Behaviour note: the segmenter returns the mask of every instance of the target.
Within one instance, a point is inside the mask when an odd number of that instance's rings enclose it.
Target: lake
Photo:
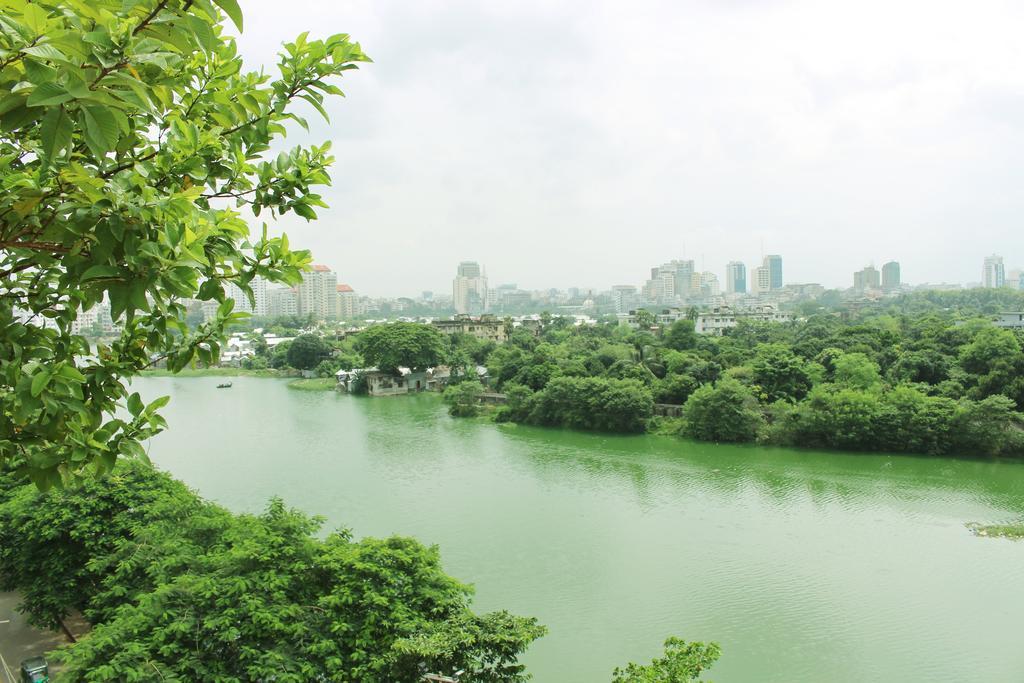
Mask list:
[[[373,398],[291,390],[283,380],[235,377],[233,389],[216,390],[221,378],[151,378],[136,379],[134,388],[148,398],[171,395],[165,414],[171,427],[149,445],[152,460],[206,496],[236,511],[259,512],[271,496],[327,519],[326,528],[349,527],[359,536],[409,535],[440,547],[447,572],[476,586],[476,610],[502,609],[538,617],[550,630],[524,657],[538,683],[609,682],[614,666],[652,659],[667,636],[720,642],[724,654],[709,674],[717,683],[810,681],[991,682],[1024,680],[1020,618],[1024,610],[1024,542],[974,537],[963,524],[1011,521],[1024,516],[1024,464],[701,444],[670,437],[599,435],[450,418],[437,395]]]

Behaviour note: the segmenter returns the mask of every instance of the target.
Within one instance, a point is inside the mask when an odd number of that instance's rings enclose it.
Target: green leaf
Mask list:
[[[67,61],[67,57],[59,50],[51,44],[42,44],[23,48],[21,52],[27,55],[50,61]]]
[[[170,396],[164,396],[156,399],[147,406],[144,411],[146,415],[151,415],[161,408],[167,405],[170,400]]]
[[[30,93],[27,99],[27,104],[29,107],[50,106],[64,103],[74,98],[64,87],[54,82],[47,82],[39,85]]]
[[[214,0],[214,3],[224,11],[232,21],[240,32],[243,31],[243,18],[241,10],[236,0]]]
[[[81,383],[86,381],[85,375],[72,365],[64,365],[59,369],[57,374],[62,377],[62,378]]]
[[[142,412],[144,408],[144,405],[139,394],[137,392],[130,395],[128,399],[127,406],[129,411],[133,417],[138,417]]]
[[[121,441],[121,452],[128,456],[132,456],[141,460],[147,464],[152,464],[144,448],[137,441],[125,439],[126,440]]]
[[[114,116],[109,110],[102,107],[83,107],[82,111],[85,124],[85,139],[90,148],[97,156],[101,156],[115,149],[118,141],[119,135],[118,125]]]
[[[80,279],[82,281],[99,278],[119,277],[120,271],[115,267],[107,265],[94,265],[86,270]]]
[[[34,397],[38,397],[48,384],[51,378],[50,372],[45,369],[41,370],[33,377],[31,385],[31,395]]]
[[[40,155],[47,163],[62,152],[70,143],[73,130],[73,126],[70,118],[62,107],[55,107],[47,112],[42,121],[40,132],[42,147],[39,151]]]
[[[37,36],[42,35],[46,29],[47,23],[48,12],[37,4],[33,3],[26,3],[22,11],[22,22]]]

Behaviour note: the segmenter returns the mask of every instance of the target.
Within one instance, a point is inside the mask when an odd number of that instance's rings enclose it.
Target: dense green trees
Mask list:
[[[514,681],[523,679],[517,656],[544,631],[535,621],[501,612],[480,616],[468,610],[470,589],[443,573],[437,551],[405,538],[353,540],[344,529],[322,538],[318,521],[273,500],[261,515],[235,515],[198,497],[181,484],[137,461],[124,461],[108,477],[89,479],[60,491],[41,493],[33,486],[16,486],[10,476],[0,480],[0,578],[3,588],[22,591],[33,622],[50,626],[71,607],[82,610],[95,626],[92,633],[61,656],[67,666],[62,681],[181,680],[240,680],[388,682],[420,680],[422,665],[433,671],[466,670],[468,681]]]
[[[325,342],[321,336],[314,334],[302,334],[291,341],[286,352],[286,359],[288,366],[301,370],[310,370],[315,368],[332,354],[332,347]]]
[[[722,337],[690,336],[689,320],[672,324],[659,337],[657,329],[631,329],[611,323],[556,330],[553,324],[536,336],[518,336],[491,352],[486,361],[497,389],[509,393],[508,404],[498,410],[496,419],[594,429],[622,429],[620,421],[590,422],[582,416],[599,404],[609,381],[632,380],[634,405],[645,403],[648,393],[653,401],[684,406],[681,431],[694,438],[721,441],[748,441],[857,450],[945,454],[1024,455],[1024,335],[994,327],[989,320],[968,317],[962,320],[932,303],[931,295],[883,302],[880,307],[843,318],[825,313],[787,324],[742,323]],[[639,429],[643,408],[625,421],[630,432]],[[974,314],[965,303],[958,310]],[[922,314],[908,314],[922,306]]]
[[[629,379],[624,380],[590,377],[555,377],[541,390],[527,398],[520,393],[515,394],[515,400],[506,413],[509,419],[545,426],[563,426],[572,428],[630,433],[645,431],[647,419],[652,415],[653,401],[649,390],[640,381]]]
[[[371,326],[357,337],[356,348],[367,363],[386,372],[397,372],[399,367],[407,367],[415,369],[425,369],[438,364],[444,359],[444,341],[440,333],[431,325],[415,323],[398,322]]]
[[[690,396],[683,409],[684,424],[683,429],[685,434],[696,439],[719,442],[744,442],[756,440],[764,421],[757,400],[750,389],[734,379],[725,378],[712,385],[708,384],[701,387]]]
[[[683,318],[673,322],[665,333],[664,338],[664,346],[674,350],[681,351],[694,348],[697,344],[697,336],[693,320]]]
[[[812,385],[812,379],[806,362],[795,354],[783,343],[761,344],[755,350],[756,354],[751,363],[753,381],[760,389],[762,400],[773,402],[779,400],[797,401],[805,397]]]
[[[334,81],[367,57],[343,34],[312,41],[304,35],[283,47],[274,75],[244,70],[234,40],[223,30],[219,5],[240,29],[243,20],[235,0],[164,0],[45,3],[11,0],[4,5],[0,39],[0,239],[0,461],[13,461],[42,485],[54,484],[87,466],[108,470],[119,455],[137,455],[142,441],[162,425],[154,410],[119,411],[128,399],[127,380],[161,359],[172,369],[217,359],[225,326],[237,319],[223,285],[233,283],[247,293],[253,277],[296,283],[310,256],[290,250],[287,239],[249,228],[236,207],[272,217],[289,211],[311,220],[323,202],[314,189],[329,182],[330,146],[298,148],[265,158],[291,119],[305,125],[293,107],[300,99],[322,113],[324,97],[341,93]],[[71,331],[74,320],[106,299],[122,332],[112,343],[95,345]],[[186,298],[220,302],[216,318],[192,331],[187,322]]]
[[[452,416],[461,417],[469,417],[476,416],[479,412],[479,398],[485,388],[477,381],[466,381],[449,386],[444,393],[444,400],[449,406],[449,412]]]

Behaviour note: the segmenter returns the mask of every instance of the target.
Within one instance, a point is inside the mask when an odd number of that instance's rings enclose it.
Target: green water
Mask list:
[[[217,378],[146,378],[135,383],[145,396],[172,395],[166,414],[171,428],[150,445],[153,459],[207,496],[238,511],[258,511],[271,495],[364,535],[406,534],[441,546],[447,571],[477,587],[476,606],[537,616],[551,631],[526,654],[538,683],[607,682],[615,665],[654,657],[666,635],[720,642],[725,654],[712,671],[717,682],[1001,682],[1024,681],[1021,617],[1024,613],[1024,542],[976,538],[964,528],[965,521],[996,522],[1024,517],[1024,465],[988,462],[704,445],[666,437],[615,437],[450,419],[436,395],[372,399],[288,390],[282,381],[242,377],[228,390],[216,390]]]

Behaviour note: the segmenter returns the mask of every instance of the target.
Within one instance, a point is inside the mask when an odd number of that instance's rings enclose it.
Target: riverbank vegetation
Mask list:
[[[675,420],[674,432],[700,440],[926,454],[1024,456],[1024,334],[995,326],[982,313],[995,305],[973,292],[905,295],[861,311],[820,311],[790,323],[741,323],[721,337],[694,334],[693,322],[685,318],[663,325],[648,324],[636,330],[609,320],[590,326],[573,326],[568,318],[554,319],[536,335],[518,329],[507,343],[490,351],[485,359],[494,389],[507,394],[507,402],[497,413],[496,419],[532,424],[633,433],[650,428],[654,404],[677,405],[682,417]],[[670,418],[657,421],[660,432],[669,429]]]
[[[287,385],[287,388],[302,391],[332,391],[336,388],[337,384],[333,377],[319,378],[301,378],[290,381]]]
[[[1000,538],[1004,538],[1014,540],[1024,540],[1024,521],[1019,523],[984,525],[974,523],[970,523],[966,525],[975,535],[983,537]]]

